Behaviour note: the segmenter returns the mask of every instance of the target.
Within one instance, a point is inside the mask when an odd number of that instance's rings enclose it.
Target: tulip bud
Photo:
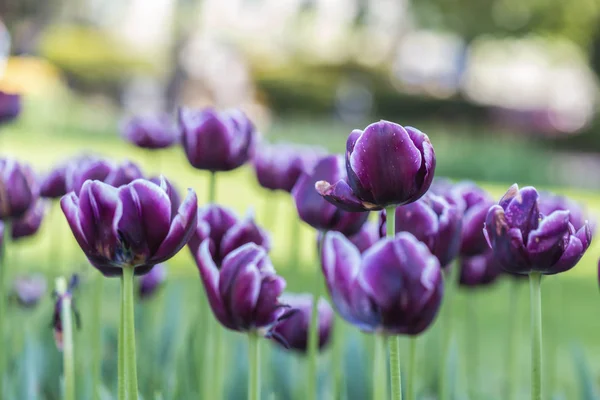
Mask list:
[[[150,272],[144,275],[139,278],[139,292],[140,298],[144,299],[152,297],[156,292],[164,283],[166,279],[167,273],[167,269],[165,264],[156,264],[150,271]]]
[[[57,166],[52,170],[42,179],[40,189],[40,193],[41,197],[54,199],[61,197],[67,193],[66,180],[66,172],[69,164],[62,164]]]
[[[484,232],[495,257],[505,271],[513,273],[528,274],[533,271],[549,275],[566,271],[574,267],[581,258],[589,246],[592,236],[589,226],[586,222],[577,232],[569,221],[570,217],[569,211],[561,210],[555,211],[546,216],[539,212],[538,200],[539,196],[535,188],[527,187],[520,190],[516,184],[511,187],[498,204],[491,207],[487,215]]]
[[[16,240],[36,234],[40,227],[46,211],[46,204],[42,201],[38,200],[22,217],[14,221],[11,227],[12,228],[11,235],[13,240]]]
[[[93,157],[81,157],[72,161],[68,166],[65,175],[65,180],[67,193],[74,192],[78,195],[84,183],[88,180],[96,180],[104,182],[104,180],[108,177],[115,167],[112,162],[106,160]]]
[[[289,317],[277,324],[270,332],[271,337],[279,344],[284,347],[304,353],[307,351],[309,329],[312,313],[313,296],[310,294],[294,294],[289,293],[281,295],[280,300],[291,308]],[[323,349],[328,344],[333,326],[333,310],[329,304],[325,299],[320,298],[318,305],[319,349]]]
[[[171,201],[168,195],[166,181],[159,186],[147,180],[139,179],[129,184],[116,188],[99,181],[85,181],[79,195],[73,192],[61,198],[61,206],[73,233],[77,241],[91,263],[106,276],[122,276],[122,268],[134,268],[137,275],[142,275],[149,272],[153,266],[171,258],[187,243],[197,224],[197,199],[195,193],[190,189],[176,216],[172,216]]]
[[[438,312],[443,294],[443,281],[439,261],[430,252],[426,246],[409,233],[401,232],[393,238],[381,239],[361,256],[357,248],[340,233],[330,232],[325,237],[322,254],[322,266],[328,290],[335,308],[342,318],[364,331],[391,334],[417,335],[425,330],[431,323]]]
[[[492,251],[490,250],[482,254],[469,257],[465,257],[461,258],[460,269],[459,282],[460,286],[473,287],[488,285],[496,281],[502,270],[499,264],[495,259]]]
[[[176,125],[169,115],[165,114],[156,114],[158,115],[138,116],[131,118],[122,125],[121,129],[121,133],[124,138],[131,143],[139,147],[149,149],[158,149],[167,148],[173,145],[179,139],[179,133]]]
[[[0,160],[0,219],[4,220],[9,219],[21,218],[37,200],[39,196],[39,188],[32,170],[27,164],[22,164],[15,160],[4,158]]]
[[[104,180],[104,182],[110,185],[115,187],[119,187],[130,183],[137,179],[143,178],[143,173],[137,165],[130,161],[126,161],[121,164],[113,168]]]
[[[4,124],[13,120],[20,114],[21,110],[21,96],[18,94],[13,94],[0,91],[0,125]]]
[[[338,231],[350,236],[358,233],[368,217],[368,213],[364,212],[352,212],[344,211],[329,203],[320,196],[314,189],[316,183],[321,180],[337,180],[346,178],[346,174],[341,157],[333,155],[322,158],[316,165],[311,173],[303,173],[298,180],[292,191],[298,213],[302,220],[316,229],[323,231]]]
[[[237,110],[219,112],[210,108],[200,111],[182,108],[179,111],[179,127],[184,150],[190,164],[197,169],[213,171],[227,171],[235,169],[247,162],[253,156],[254,146],[255,128],[245,114]]]
[[[25,308],[31,308],[37,305],[41,298],[45,295],[47,287],[46,279],[40,273],[28,276],[21,276],[14,279],[13,286],[13,295],[19,305]]]
[[[351,211],[379,210],[392,205],[404,205],[415,201],[425,194],[432,182],[436,163],[434,150],[427,135],[412,127],[406,127],[387,121],[370,124],[364,131],[354,130],[349,136],[347,142],[346,161],[347,177],[339,180],[323,180],[316,183],[315,188],[326,199],[344,210]]]

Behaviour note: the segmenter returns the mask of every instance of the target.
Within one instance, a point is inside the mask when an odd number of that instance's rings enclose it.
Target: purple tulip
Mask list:
[[[285,279],[277,275],[265,250],[256,244],[248,243],[238,248],[227,255],[219,269],[213,260],[209,247],[210,240],[205,240],[201,245],[196,255],[196,260],[205,289],[211,309],[219,322],[229,329],[243,332],[259,330],[268,337],[268,332],[284,315],[286,306],[278,300],[286,285]]]
[[[178,191],[172,183],[168,180],[163,177],[159,176],[160,177],[153,177],[148,180],[160,186],[162,180],[164,180],[167,186],[167,193],[171,202],[171,213],[173,219],[177,214],[178,210],[181,203],[181,198]]]
[[[123,137],[128,141],[139,147],[149,149],[161,149],[170,147],[179,139],[179,133],[176,125],[172,119],[168,114],[156,114],[158,115],[136,116],[131,118],[122,125],[121,132]]]
[[[275,326],[271,332],[271,336],[276,342],[284,347],[304,353],[308,350],[308,339],[310,320],[311,322],[313,297],[311,294],[295,294],[287,293],[280,297],[281,301],[292,309],[289,317]],[[325,299],[320,298],[318,305],[319,349],[323,349],[329,342],[333,325],[333,310],[329,304]]]
[[[207,238],[209,241],[209,249],[215,263],[220,266],[224,258],[234,250],[243,245],[249,243],[254,243],[269,251],[271,246],[268,233],[262,228],[257,225],[251,215],[250,215],[239,221],[232,211],[218,205],[211,204],[199,209],[197,226],[188,244],[188,246],[193,255],[197,254],[200,246]]]
[[[464,257],[461,259],[459,280],[459,284],[463,286],[474,287],[488,285],[494,282],[501,273],[502,270],[499,264],[495,259],[492,251],[488,251],[482,254],[469,257]]]
[[[122,268],[134,268],[137,275],[148,273],[153,266],[171,258],[188,242],[197,224],[197,198],[195,192],[190,189],[176,216],[171,216],[171,202],[168,195],[166,182],[162,182],[160,186],[146,180],[138,179],[129,184],[116,188],[99,181],[85,181],[79,196],[73,192],[61,198],[61,206],[73,233],[77,241],[91,263],[106,276],[122,276]]]
[[[46,212],[46,205],[43,201],[39,200],[20,218],[15,220],[14,221],[11,227],[11,235],[13,240],[16,240],[36,234],[40,227]]]
[[[39,198],[39,187],[34,174],[29,165],[21,163],[13,159],[4,158],[0,160],[0,219],[4,220],[21,218]]]
[[[59,198],[63,196],[67,193],[66,178],[66,173],[68,168],[68,164],[64,163],[57,166],[48,173],[42,180],[40,186],[40,193],[41,197],[54,199]]]
[[[564,196],[556,195],[549,192],[541,192],[538,200],[538,204],[540,213],[546,216],[551,214],[552,212],[560,210],[567,210],[570,212],[569,219],[570,217],[570,222],[576,230],[579,230],[587,221],[583,207],[578,203]]]
[[[189,162],[194,168],[212,171],[227,171],[235,169],[247,162],[252,157],[254,149],[255,127],[243,112],[234,110],[219,112],[211,108],[203,110],[194,110],[182,108],[179,111],[179,125],[183,147]]]
[[[443,293],[443,281],[439,261],[433,256],[425,245],[417,240],[412,234],[404,232],[398,234],[393,238],[382,239],[365,252],[362,256],[356,247],[340,233],[332,232],[326,235],[323,246],[322,259],[322,266],[329,293],[337,312],[347,321],[365,331],[379,333],[417,335],[425,330],[434,319],[440,306]]]
[[[78,195],[84,183],[88,180],[96,180],[104,182],[114,169],[115,167],[112,162],[100,158],[84,156],[76,159],[69,163],[66,171],[65,178],[67,193],[74,192]]]
[[[370,124],[364,131],[355,130],[349,135],[346,146],[346,161],[347,177],[339,180],[323,180],[316,183],[316,189],[327,200],[341,208],[350,211],[380,210],[388,206],[409,204],[417,200],[427,192],[433,179],[436,162],[434,150],[427,135],[412,127],[406,127],[387,121]]]
[[[446,267],[457,257],[461,242],[462,212],[456,205],[449,204],[444,198],[433,195],[427,195],[413,203],[397,207],[395,214],[395,223],[396,233],[403,232],[408,232],[414,235],[419,241],[423,242],[438,259],[442,268]],[[386,213],[381,211],[380,235],[384,237],[386,233]]]
[[[20,306],[27,308],[31,308],[37,305],[41,298],[45,295],[47,287],[47,282],[43,275],[39,274],[34,274],[29,276],[21,276],[14,279],[13,286],[13,295]]]
[[[285,144],[261,145],[256,152],[253,161],[254,167],[259,184],[266,189],[277,190],[283,190],[290,193],[302,172],[310,173],[324,152],[319,149]]]
[[[380,239],[380,228],[377,223],[371,222],[366,222],[358,233],[348,237],[349,240],[357,247],[361,254],[365,252],[368,249]]]
[[[513,273],[526,274],[537,272],[548,275],[566,271],[575,266],[589,246],[592,236],[591,231],[587,222],[577,232],[569,220],[570,212],[566,210],[555,211],[546,216],[539,212],[538,200],[539,196],[535,188],[531,187],[526,187],[520,190],[515,183],[507,192],[498,204],[491,207],[487,215],[484,232],[495,257],[505,271]]]
[[[343,164],[343,159],[339,156],[332,155],[323,158],[318,162],[311,173],[302,173],[292,191],[298,213],[302,220],[316,229],[323,231],[339,231],[347,235],[352,235],[358,233],[368,217],[368,213],[364,212],[352,212],[344,211],[323,199],[315,190],[315,184],[321,180],[330,180],[335,181],[346,178],[346,173]]]
[[[21,96],[18,94],[13,94],[2,91],[0,91],[0,125],[9,122],[13,120],[20,114],[21,110]]]
[[[110,185],[115,187],[119,187],[130,183],[137,179],[143,179],[143,174],[139,167],[134,163],[130,161],[125,161],[121,164],[116,166],[109,174],[104,180],[104,182]]]
[[[156,293],[157,289],[163,285],[166,279],[167,275],[167,269],[165,265],[161,263],[154,266],[150,271],[150,272],[144,275],[139,278],[139,290],[140,298],[144,299],[149,298],[155,293]]]

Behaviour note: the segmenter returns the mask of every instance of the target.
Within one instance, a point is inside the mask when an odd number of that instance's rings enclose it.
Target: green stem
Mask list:
[[[478,374],[479,368],[479,357],[478,336],[478,332],[476,310],[476,293],[472,293],[466,303],[467,310],[466,311],[465,347],[466,353],[465,361],[467,364],[467,376],[469,380],[468,390],[470,399],[478,399],[478,388],[479,378]]]
[[[216,353],[214,361],[214,368],[213,385],[211,386],[213,389],[212,393],[215,399],[223,399],[222,392],[223,384],[222,380],[223,372],[223,368],[225,353],[224,348],[225,344],[223,340],[223,335],[225,334],[224,329],[217,324],[213,320],[214,330],[214,340],[213,345]]]
[[[374,337],[375,342],[373,364],[373,380],[372,382],[373,400],[388,400],[387,379],[387,336],[380,334],[375,334]]]
[[[334,336],[332,360],[333,378],[333,395],[335,400],[340,400],[342,398],[344,383],[344,367],[345,363],[344,356],[344,338],[343,329],[344,327],[340,318],[336,316],[334,320]]]
[[[91,320],[92,327],[90,331],[92,335],[91,341],[93,345],[92,355],[93,359],[92,366],[92,400],[100,400],[100,394],[102,367],[102,352],[103,348],[102,331],[102,299],[104,283],[104,278],[101,274],[97,274],[94,284],[93,305],[93,314]]]
[[[4,295],[5,291],[5,279],[8,262],[7,250],[9,246],[11,238],[11,224],[8,220],[4,222],[4,228],[3,239],[0,246],[0,324],[0,398],[4,398],[4,377],[7,349],[5,335],[5,312],[6,304],[5,302],[6,296]]]
[[[542,400],[542,356],[541,352],[542,348],[542,322],[541,305],[541,273],[533,272],[529,274],[530,288],[531,318],[531,354],[532,358],[531,363],[531,377],[532,381],[531,388],[531,396],[532,400]]]
[[[257,332],[252,332],[248,334],[249,345],[248,361],[249,359],[248,372],[249,376],[248,381],[248,400],[260,400],[260,355],[258,337]]]
[[[73,336],[72,325],[72,317],[71,296],[67,292],[67,283],[65,277],[60,277],[56,279],[56,292],[61,298],[60,305],[61,303],[60,315],[62,326],[63,358],[64,400],[75,400],[75,379],[74,356]]]
[[[444,276],[445,280],[444,290],[445,288],[445,293],[442,306],[441,317],[441,327],[442,350],[441,355],[442,361],[439,368],[438,382],[439,400],[450,400],[450,386],[448,368],[450,357],[450,351],[453,335],[453,309],[452,305],[454,297],[454,293],[456,288],[456,283],[459,271],[459,263],[455,261],[454,265],[450,265]]]
[[[208,203],[213,205],[216,201],[216,171],[210,171],[209,179],[208,198]]]
[[[505,373],[505,391],[504,400],[515,400],[515,389],[517,385],[519,375],[517,359],[518,352],[519,314],[519,303],[518,299],[519,295],[520,281],[515,277],[510,280],[508,318],[508,325]]]
[[[122,292],[122,321],[123,325],[122,329],[121,338],[123,340],[122,369],[119,373],[119,381],[122,382],[125,388],[125,397],[119,397],[119,400],[138,400],[138,394],[136,359],[135,330],[134,303],[134,289],[133,285],[134,277],[134,268],[130,267],[123,268]]]
[[[124,276],[121,277],[120,319],[118,335],[118,399],[123,400],[127,399],[127,384],[125,364],[125,354],[124,350],[125,342],[124,336],[125,318],[125,309],[124,305],[125,303]]]
[[[319,339],[318,303],[321,295],[321,276],[320,271],[316,271],[315,280],[313,288],[313,293],[310,324],[309,326],[308,347],[308,366],[307,389],[307,399],[316,399],[318,390],[318,361]],[[327,232],[322,232],[317,247],[317,265],[320,265],[320,257],[323,241]]]
[[[416,375],[417,377],[416,368],[416,362],[417,342],[418,336],[414,336],[409,338],[409,360],[407,380],[406,395],[407,400],[416,400]]]
[[[397,335],[396,337],[391,337],[388,342],[390,355],[390,367],[391,389],[392,400],[398,400],[402,399],[401,373],[400,356],[400,339]],[[392,238],[395,236],[395,218],[396,206],[388,206],[386,209],[386,238]]]

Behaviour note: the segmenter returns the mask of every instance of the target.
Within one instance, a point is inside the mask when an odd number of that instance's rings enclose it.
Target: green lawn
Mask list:
[[[202,290],[199,278],[188,252],[185,248],[171,263],[170,283],[157,299],[139,306],[138,313],[138,349],[141,390],[147,400],[160,392],[164,398],[191,399],[196,397],[198,366],[194,359],[194,342],[204,333],[193,331]],[[554,365],[557,370],[548,369],[546,376],[565,399],[580,399],[572,354],[572,346],[582,346],[595,380],[600,376],[600,320],[596,319],[600,305],[596,267],[600,249],[595,242],[578,266],[568,273],[544,279],[544,346],[547,365]],[[502,399],[507,323],[508,313],[519,312],[519,399],[528,397],[529,363],[529,319],[528,287],[525,281],[520,289],[518,310],[508,310],[509,281],[504,280],[490,288],[472,292],[460,291],[453,304],[457,359],[457,394],[465,396],[467,386],[462,353],[465,348],[479,353],[479,378],[477,399]],[[182,189],[192,186],[197,192],[201,203],[206,200],[207,174],[190,168],[180,148],[150,155],[122,142],[114,135],[90,135],[86,137],[33,130],[20,126],[7,128],[0,138],[1,152],[32,163],[39,172],[85,149],[117,159],[130,158],[139,162],[148,174],[162,173]],[[253,209],[258,220],[272,232],[273,242],[272,258],[275,266],[288,281],[288,288],[293,291],[311,290],[318,267],[315,257],[315,234],[309,227],[302,225],[300,262],[297,266],[290,257],[292,232],[297,220],[292,201],[286,193],[267,193],[258,186],[250,168],[218,175],[217,201],[234,209],[241,215]],[[12,246],[9,253],[10,275],[33,271],[45,271],[52,276],[64,270],[84,271],[84,282],[77,295],[82,313],[83,328],[77,335],[79,398],[89,398],[90,330],[91,285],[96,273],[86,265],[58,209],[54,207],[38,236]],[[26,313],[15,310],[10,314],[10,333],[14,363],[10,381],[22,394],[15,398],[33,398],[31,382],[45,382],[45,392],[56,395],[60,365],[50,329],[51,302],[49,297],[39,309]],[[369,392],[369,341],[349,326],[345,326],[348,399],[363,399]],[[278,351],[273,351],[263,358],[265,393],[284,399],[291,384],[302,380],[302,361]],[[116,373],[116,326],[118,311],[118,280],[109,280],[105,286],[103,319],[105,323],[104,376],[108,389],[113,390]],[[435,371],[441,358],[436,343],[440,328],[437,322],[419,342],[420,390],[425,393],[435,385]],[[245,343],[234,333],[226,335],[232,344],[228,349],[227,385],[232,399],[243,398],[245,369]],[[293,125],[288,132],[282,122],[275,125],[275,138],[318,142],[331,148],[344,149],[344,127],[340,127],[325,140],[313,140],[320,125],[301,126]],[[554,189],[584,203],[593,215],[600,215],[600,194],[583,191]],[[498,199],[509,185],[482,182]],[[466,320],[467,304],[475,305],[477,341],[473,340],[473,319]],[[322,357],[323,389],[326,394],[329,357],[329,351]]]

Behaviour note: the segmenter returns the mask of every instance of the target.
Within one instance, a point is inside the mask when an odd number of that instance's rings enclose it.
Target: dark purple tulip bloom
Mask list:
[[[209,241],[205,240],[201,245],[196,255],[196,260],[211,308],[218,321],[229,329],[243,332],[258,330],[267,336],[269,330],[284,316],[286,306],[278,300],[286,285],[285,279],[277,275],[264,248],[252,243],[245,244],[227,255],[219,269],[213,260],[209,247]]]
[[[159,186],[147,180],[139,179],[127,185],[116,188],[99,181],[86,181],[83,186],[79,195],[72,192],[61,199],[61,206],[73,233],[77,241],[91,263],[106,276],[122,276],[122,268],[134,268],[136,275],[142,275],[149,272],[152,267],[173,257],[189,240],[197,224],[197,195],[190,189],[176,216],[171,215],[171,205],[165,181]]]
[[[549,215],[553,212],[559,210],[567,210],[570,212],[569,219],[570,217],[570,222],[576,230],[579,230],[587,221],[583,207],[578,203],[564,196],[556,195],[549,192],[541,192],[538,200],[539,212],[544,215]]]
[[[343,165],[343,159],[339,156],[332,155],[323,158],[318,162],[311,173],[303,173],[298,180],[292,191],[298,213],[301,219],[316,229],[322,231],[339,231],[347,235],[352,235],[358,233],[368,217],[368,213],[364,212],[352,212],[344,211],[333,205],[328,202],[315,191],[315,185],[318,181],[327,180],[335,181],[346,178],[346,172]]]
[[[379,333],[417,335],[425,330],[431,323],[437,314],[443,294],[443,281],[438,259],[432,255],[426,246],[409,233],[403,232],[392,238],[381,239],[361,256],[357,248],[342,234],[335,232],[327,233],[324,242],[322,256],[322,266],[331,299],[338,313],[347,321],[364,331]]]
[[[269,251],[271,246],[270,239],[267,231],[257,225],[251,215],[246,216],[243,220],[239,220],[232,211],[218,205],[211,204],[199,209],[198,214],[198,224],[188,244],[188,246],[193,255],[197,254],[199,248],[202,242],[209,238],[209,249],[215,263],[220,266],[224,258],[234,250],[243,245],[249,243],[254,243]]]
[[[143,174],[139,167],[134,163],[130,161],[124,161],[123,163],[115,167],[112,170],[104,180],[104,182],[110,185],[115,187],[119,187],[130,183],[137,179],[143,179]]]
[[[275,326],[271,332],[271,336],[276,342],[284,347],[305,353],[308,347],[309,326],[311,321],[313,297],[311,294],[297,294],[285,293],[280,298],[282,302],[291,308],[290,316]],[[322,349],[328,344],[333,326],[333,310],[329,304],[325,299],[320,298],[318,305],[319,348]]]
[[[361,254],[365,252],[368,249],[380,239],[380,229],[379,225],[373,222],[366,222],[358,233],[348,237],[351,242],[357,247]]]
[[[11,121],[17,117],[21,111],[21,96],[18,94],[13,94],[2,91],[0,91],[0,125]]]
[[[34,307],[45,294],[47,289],[47,282],[43,275],[38,274],[27,276],[21,276],[14,279],[13,286],[13,294],[18,304],[26,308]]]
[[[423,242],[438,259],[443,269],[457,257],[461,242],[462,212],[456,205],[452,205],[440,196],[428,195],[415,202],[396,208],[395,217],[395,223],[396,233],[403,232],[408,232],[414,235],[419,241]],[[382,210],[381,215],[380,233],[383,238],[386,234],[386,213]]]
[[[158,115],[138,116],[133,117],[124,123],[121,129],[122,136],[128,141],[139,147],[149,149],[160,149],[170,147],[178,140],[179,134],[176,124],[168,114],[156,114]]]
[[[495,259],[492,251],[489,250],[482,254],[469,257],[463,257],[461,260],[460,268],[459,285],[466,286],[474,287],[487,285],[493,283],[503,270]]]
[[[66,178],[66,172],[68,168],[68,164],[60,164],[53,169],[42,179],[40,187],[40,193],[41,197],[54,199],[59,198],[63,196],[67,193]]]
[[[175,187],[170,181],[163,177],[153,177],[149,179],[149,180],[157,185],[161,185],[161,179],[163,179],[167,186],[167,193],[171,202],[172,217],[174,218],[178,211],[179,207],[181,203],[181,198],[178,191]]]
[[[144,298],[143,299],[151,297],[164,283],[166,279],[167,275],[167,269],[165,265],[161,263],[154,266],[150,271],[150,272],[144,275],[139,278],[139,290],[140,298]]]
[[[480,255],[486,252],[489,248],[483,233],[483,228],[488,210],[495,203],[490,195],[485,191],[472,182],[460,182],[454,186],[452,193],[463,200],[464,210],[460,254],[467,257],[475,255]]]
[[[110,161],[93,157],[82,157],[72,161],[68,166],[65,177],[67,193],[74,192],[78,195],[84,183],[88,180],[96,180],[104,182],[115,168],[114,164]]]
[[[324,152],[319,149],[302,146],[297,146],[286,144],[264,144],[257,149],[254,157],[253,162],[259,184],[265,188],[273,190],[282,190],[290,193],[298,179],[303,172],[310,173]]]
[[[29,165],[20,163],[13,159],[4,158],[0,160],[0,219],[4,220],[9,219],[21,218],[39,198],[39,187],[34,174]]]
[[[179,111],[179,128],[181,132],[181,138],[185,152],[189,162],[194,168],[212,171],[227,171],[235,169],[247,162],[252,157],[254,149],[255,127],[244,113],[238,110],[232,110],[220,112],[210,108],[202,110],[194,110],[182,108]]]
[[[488,212],[484,231],[488,242],[493,251],[495,257],[505,271],[513,273],[526,274],[537,272],[548,275],[566,271],[574,267],[581,258],[589,246],[592,236],[591,231],[587,223],[577,231],[569,221],[570,214],[568,210],[557,210],[546,216],[539,212],[538,203],[539,194],[534,187],[526,187],[521,189],[515,184],[507,192],[497,205],[492,206]]]
[[[319,181],[315,186],[319,193],[332,203],[348,211],[380,210],[387,206],[408,204],[417,200],[425,194],[432,183],[436,162],[434,150],[427,135],[412,127],[406,127],[387,121],[381,121],[370,125],[364,131],[355,130],[348,136],[346,156],[347,179]]]
[[[14,221],[11,227],[12,230],[11,235],[13,240],[16,240],[36,234],[40,227],[46,211],[46,205],[43,201],[39,200],[20,218],[15,220]]]

